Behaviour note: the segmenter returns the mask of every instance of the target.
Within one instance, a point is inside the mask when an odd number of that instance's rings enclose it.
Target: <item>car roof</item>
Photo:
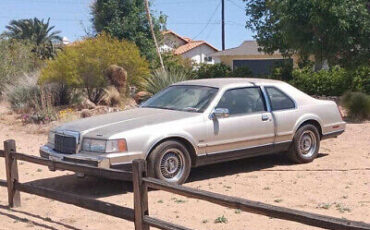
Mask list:
[[[266,84],[270,85],[285,84],[285,83],[281,81],[268,79],[254,78],[209,78],[211,79],[207,79],[187,80],[188,81],[179,82],[173,85],[195,85],[213,87],[220,88],[227,87],[232,85],[237,87],[238,85],[245,86],[266,85]]]

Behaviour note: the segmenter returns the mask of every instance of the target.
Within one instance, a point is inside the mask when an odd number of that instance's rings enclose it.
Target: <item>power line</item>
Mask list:
[[[199,35],[203,33],[204,31],[208,26],[211,22],[211,21],[216,13],[220,6],[221,2],[220,2],[215,9],[212,14],[204,28],[194,37],[192,38],[195,39],[199,36]]]
[[[91,0],[84,0],[80,1],[72,0],[31,0],[33,1],[26,0],[28,1],[22,0],[14,0],[7,2],[3,1],[2,3],[4,3],[8,4],[9,2],[12,3],[20,3],[27,2],[29,5],[29,3],[40,4],[70,4],[81,5],[85,5],[92,2]]]
[[[167,1],[163,2],[156,2],[157,5],[166,5],[181,4],[187,4],[202,3],[217,2],[214,0],[205,0],[201,1],[197,0],[191,1],[193,0],[190,0],[186,1],[171,1],[165,2]]]
[[[243,10],[244,13],[245,9],[246,8],[241,7],[240,5],[236,3],[232,0],[226,0],[238,8],[242,10]]]

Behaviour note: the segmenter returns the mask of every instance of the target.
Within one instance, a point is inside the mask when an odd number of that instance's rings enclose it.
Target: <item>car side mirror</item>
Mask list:
[[[225,108],[215,108],[211,114],[210,115],[210,119],[222,118],[226,118],[229,117],[230,113],[229,115],[229,109]]]

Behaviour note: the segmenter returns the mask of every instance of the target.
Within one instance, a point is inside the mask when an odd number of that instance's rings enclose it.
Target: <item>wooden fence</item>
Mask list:
[[[133,163],[133,172],[126,172],[117,170],[105,169],[71,163],[57,162],[16,152],[15,140],[9,140],[4,142],[4,151],[0,150],[0,157],[5,157],[6,177],[6,181],[0,180],[0,186],[5,186],[8,190],[8,201],[10,207],[20,206],[20,196],[19,192],[24,192],[51,199],[70,204],[83,208],[123,219],[134,222],[135,230],[148,230],[152,226],[160,229],[177,230],[175,229],[183,230],[188,228],[149,216],[148,197],[148,188],[161,190],[179,195],[211,202],[225,207],[237,209],[252,213],[263,215],[280,219],[293,221],[326,229],[341,230],[370,230],[370,224],[362,222],[352,221],[285,208],[254,201],[219,194],[164,182],[147,176],[146,160],[135,160]],[[129,208],[73,194],[33,185],[30,183],[25,184],[18,181],[18,173],[17,160],[20,160],[42,165],[48,166],[53,169],[60,169],[84,173],[97,176],[120,180],[133,180],[134,205],[134,209]]]

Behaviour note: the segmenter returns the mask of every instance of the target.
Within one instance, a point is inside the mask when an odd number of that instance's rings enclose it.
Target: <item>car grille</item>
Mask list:
[[[67,136],[56,134],[55,137],[55,145],[54,150],[61,153],[68,154],[75,154],[76,152],[77,146],[77,142],[75,137],[71,136]]]

